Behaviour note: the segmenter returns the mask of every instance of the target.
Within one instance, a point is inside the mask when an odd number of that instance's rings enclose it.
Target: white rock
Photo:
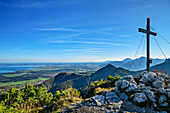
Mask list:
[[[118,86],[115,86],[115,92],[119,93],[120,92]]]
[[[137,87],[138,86],[133,83],[130,83],[129,87],[126,89],[126,92],[134,92],[139,91],[139,88]]]
[[[122,80],[122,84],[121,88],[123,89],[128,87],[129,86],[129,82],[126,80]]]
[[[157,80],[153,82],[152,85],[153,87],[158,88],[163,88],[164,86],[164,82],[162,81]]]
[[[158,76],[158,78],[157,76],[155,80],[160,80],[158,81],[164,82],[164,79],[163,78]]]
[[[155,102],[156,102],[155,96],[153,92],[149,90],[144,90],[144,92],[149,99],[150,101]]]
[[[164,95],[160,95],[158,102],[159,102],[159,105],[165,107],[169,105],[167,101],[167,97]]]
[[[109,100],[106,100],[110,103],[109,104],[113,105],[117,103],[124,102],[120,99],[113,99]]]
[[[157,76],[156,74],[152,73],[147,73],[143,74],[141,79],[138,81],[141,82],[147,85],[150,83],[148,82],[153,82]]]
[[[128,95],[124,93],[120,93],[119,95],[120,99],[124,100],[128,100],[129,96]]]
[[[167,97],[164,95],[160,95],[158,102],[161,103],[167,101]]]
[[[145,94],[143,93],[136,93],[134,97],[134,102],[138,102],[136,103],[141,104],[142,102],[142,104],[146,102],[148,100]]]
[[[163,73],[158,72],[157,75],[165,79],[168,79],[169,77],[169,76]]]
[[[163,102],[165,103],[161,103],[160,106],[165,107],[167,107],[169,105],[168,102]]]
[[[140,82],[138,86],[139,86],[139,88],[145,87],[145,84],[144,84]]]
[[[98,106],[102,106],[104,104],[105,98],[103,95],[97,95],[93,97],[92,98],[96,103]]]
[[[107,92],[106,94],[106,98],[107,100],[112,99],[119,99],[119,98],[115,92]]]
[[[131,83],[137,84],[132,75],[126,75],[128,76],[124,76],[122,79],[122,80],[126,80]]]

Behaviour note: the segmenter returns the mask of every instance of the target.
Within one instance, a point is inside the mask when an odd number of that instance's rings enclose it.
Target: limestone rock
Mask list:
[[[138,86],[133,83],[130,83],[129,87],[126,89],[126,92],[135,92],[139,91],[139,88],[137,87]]]
[[[123,101],[120,99],[112,99],[110,100],[106,100],[110,103],[108,104],[114,105],[118,103],[122,103]]]
[[[158,76],[158,78],[157,76],[155,80],[160,80],[158,81],[164,82],[164,79],[163,78]]]
[[[147,96],[150,101],[155,102],[156,102],[155,96],[153,92],[149,90],[144,90],[145,95]]]
[[[122,80],[122,84],[121,88],[124,89],[128,87],[129,86],[129,82],[126,80]]]
[[[109,103],[110,104],[114,104],[120,102],[121,100],[117,95],[115,92],[107,92],[106,95],[106,99]]]
[[[168,95],[169,92],[170,94],[170,89],[158,88],[157,91],[162,94]],[[169,99],[169,96],[168,97]]]
[[[140,88],[146,87],[145,86],[145,84],[144,84],[140,82],[138,86]]]
[[[164,79],[169,79],[169,76],[163,73],[158,72],[157,74],[156,72],[156,74]]]
[[[113,109],[120,109],[121,105],[123,102],[124,101],[120,101],[117,103],[115,103]]]
[[[119,93],[122,89],[125,89],[129,86],[129,82],[127,80],[123,80],[121,79],[115,82],[116,87],[115,85],[115,92]]]
[[[141,82],[147,85],[150,85],[150,83],[156,80],[157,75],[155,73],[149,72],[151,73],[146,73],[142,74],[142,78],[138,81]]]
[[[160,95],[158,102],[159,102],[159,105],[164,107],[168,106],[167,97],[164,95]]]
[[[132,75],[129,75],[125,76],[121,79],[126,80],[131,83],[137,84]]]
[[[119,99],[119,98],[115,92],[107,92],[106,94],[106,98],[107,100],[112,99]]]
[[[158,88],[164,88],[164,82],[159,80],[157,80],[153,82],[152,85],[153,87]]]
[[[136,93],[134,97],[134,102],[138,104],[139,105],[143,106],[145,103],[145,102],[149,101],[148,100],[145,94],[143,93]]]
[[[104,104],[105,98],[103,95],[97,95],[93,97],[92,98],[96,103],[98,106],[102,106]]]
[[[128,95],[124,93],[120,93],[119,95],[120,99],[124,100],[128,100],[129,98],[129,96]]]

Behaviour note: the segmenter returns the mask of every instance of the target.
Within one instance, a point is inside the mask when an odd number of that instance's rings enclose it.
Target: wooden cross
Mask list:
[[[147,70],[149,73],[150,63],[152,63],[152,60],[150,58],[150,35],[157,36],[157,33],[150,31],[150,18],[147,18],[147,25],[146,30],[141,28],[138,29],[139,32],[146,33],[147,37]]]

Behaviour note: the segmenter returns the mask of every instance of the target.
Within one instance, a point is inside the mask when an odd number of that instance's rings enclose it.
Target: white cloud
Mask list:
[[[45,31],[75,31],[76,32],[81,30],[72,29],[66,28],[43,28],[45,29],[41,28],[40,29],[36,29],[36,30]]]
[[[72,0],[65,1],[61,1],[55,0],[56,1],[41,2],[31,2],[29,1],[25,2],[11,3],[7,3],[3,2],[3,5],[11,7],[27,8],[35,8],[46,7],[50,7],[55,6],[53,7],[58,6],[63,6],[72,5],[76,5],[80,4],[84,2],[84,0],[74,0],[70,1]]]
[[[61,40],[57,41],[50,41],[46,43],[72,43],[85,44],[95,44],[93,45],[100,44],[98,45],[102,44],[100,45],[106,45],[119,46],[128,46],[128,44],[117,43],[105,42],[97,42],[83,41],[70,41]]]

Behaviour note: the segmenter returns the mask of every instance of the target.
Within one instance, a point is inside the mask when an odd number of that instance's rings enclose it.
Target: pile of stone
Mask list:
[[[143,72],[139,75],[134,76],[130,75],[124,76],[124,77],[115,82],[115,90],[112,92],[102,92],[102,95],[97,95],[89,99],[88,105],[91,106],[95,106],[93,105],[100,106],[110,105],[113,107],[110,109],[123,109],[127,111],[134,112],[144,112],[142,111],[151,112],[158,112],[158,111],[170,112],[170,77],[167,75],[162,73],[144,72]],[[138,109],[135,108],[139,107],[138,108]]]

